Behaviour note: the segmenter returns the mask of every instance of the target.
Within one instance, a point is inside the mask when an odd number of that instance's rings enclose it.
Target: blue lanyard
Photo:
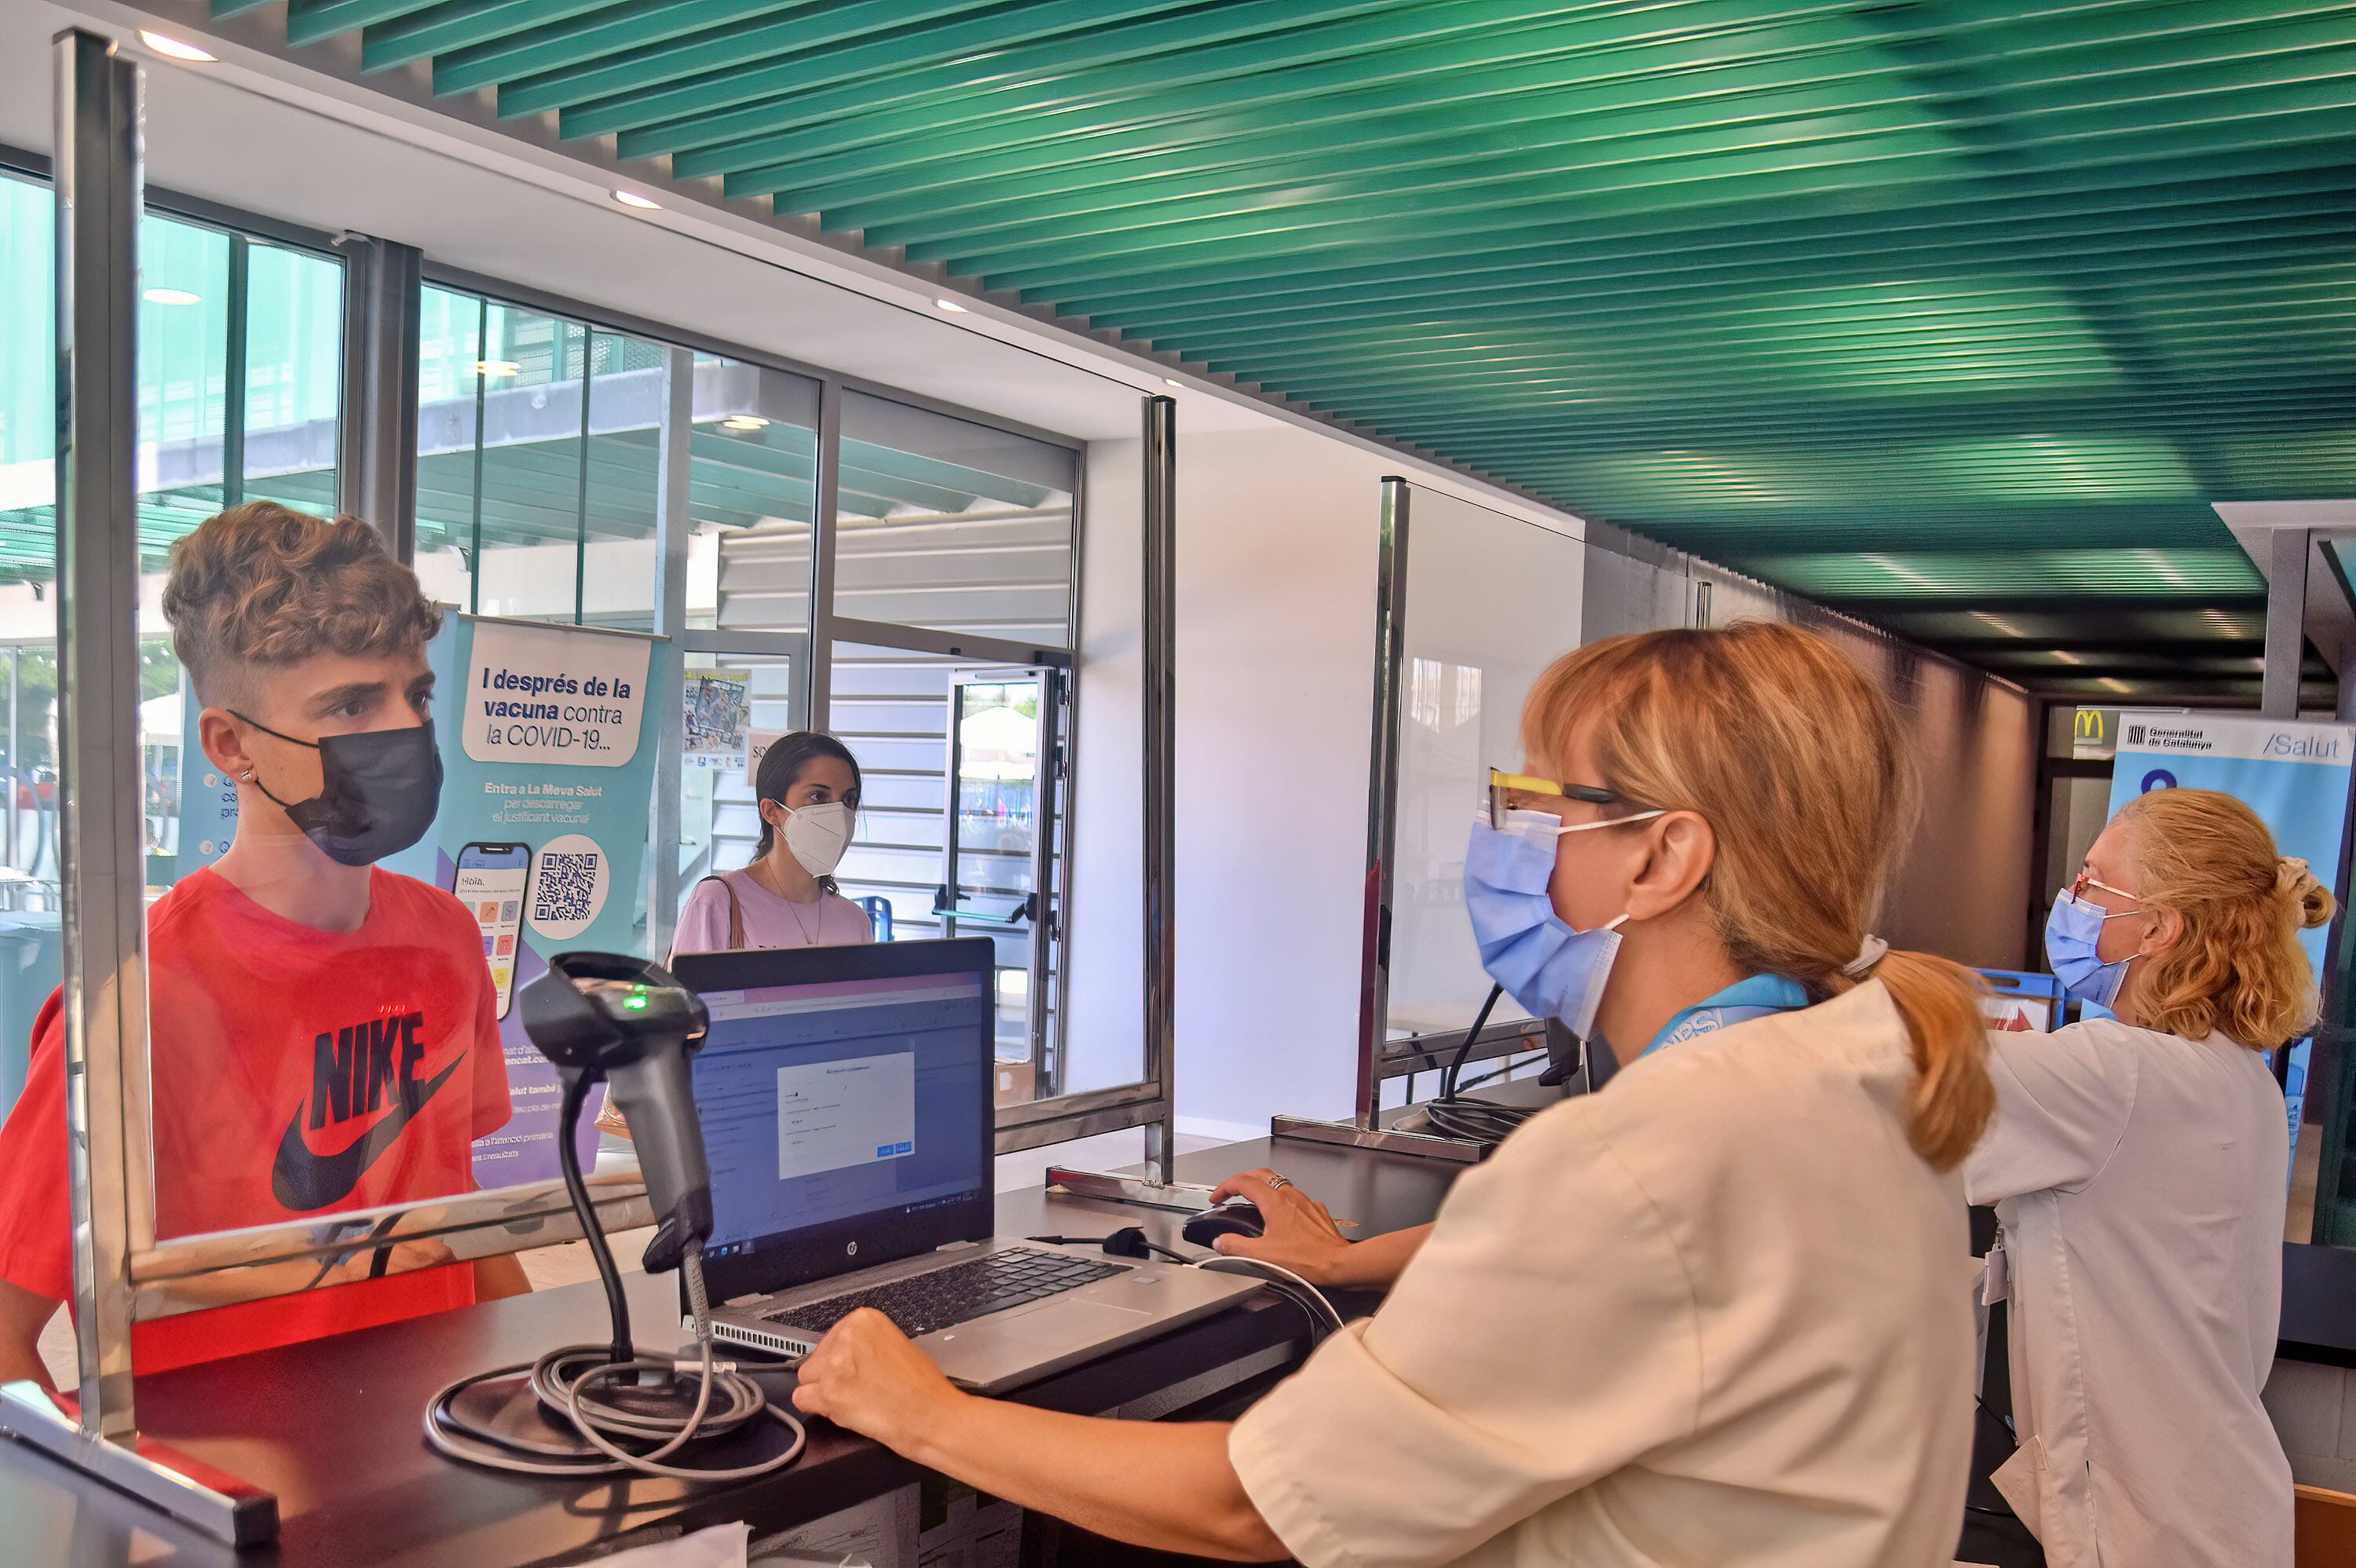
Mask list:
[[[1755,1019],[1805,1008],[1810,1004],[1804,987],[1787,976],[1762,974],[1748,977],[1677,1013],[1648,1046],[1644,1054]]]

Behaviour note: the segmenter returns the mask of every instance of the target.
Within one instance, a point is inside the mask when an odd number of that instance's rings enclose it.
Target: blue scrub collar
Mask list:
[[[1758,1018],[1806,1008],[1810,1001],[1804,989],[1797,981],[1783,976],[1762,974],[1750,976],[1675,1015],[1646,1049],[1645,1054]]]

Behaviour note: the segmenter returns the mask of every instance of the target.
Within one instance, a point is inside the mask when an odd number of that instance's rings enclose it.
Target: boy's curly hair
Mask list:
[[[385,655],[422,646],[440,627],[442,613],[425,598],[413,573],[390,555],[376,529],[348,515],[327,521],[270,501],[254,501],[226,510],[206,521],[175,545],[162,603],[178,657],[202,702],[211,706],[240,699],[245,667],[287,667],[321,653]]]

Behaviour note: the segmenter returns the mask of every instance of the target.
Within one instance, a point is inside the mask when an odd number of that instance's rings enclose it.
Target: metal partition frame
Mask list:
[[[1358,1048],[1355,1104],[1363,1124],[1371,1127],[1378,1109],[1388,1000],[1397,791],[1399,752],[1398,723],[1405,632],[1407,563],[1411,507],[1410,487],[1402,476],[1385,476],[1381,482],[1381,519],[1377,545],[1374,687]]]
[[[57,43],[56,283],[59,415],[56,474],[60,663],[59,700],[64,960],[63,1008],[81,1426],[86,1436],[122,1440],[134,1434],[131,1362],[132,1254],[152,1244],[155,1221],[145,1067],[146,1041],[138,718],[138,556],[135,423],[135,299],[142,174],[142,84],[138,69],[106,40],[73,30]]]
[[[85,1376],[80,1419],[94,1432],[131,1433],[131,1323],[273,1293],[264,1267],[347,1253],[349,1233],[297,1222],[156,1243],[147,1118],[137,773],[118,777],[120,759],[137,759],[134,351],[137,219],[141,210],[135,68],[106,39],[78,31],[60,48],[60,157],[50,165],[71,219],[59,224],[60,440],[61,741],[74,784],[66,793],[70,863],[68,922],[69,1121],[77,1164],[77,1316]],[[666,347],[667,422],[677,422],[697,348],[815,379],[822,389],[817,501],[819,541],[830,548],[843,390],[859,389],[1079,451],[1080,441],[909,393],[427,265],[412,248],[374,241],[342,248],[349,262],[339,501],[393,521],[404,558],[413,550],[417,284],[424,277],[599,328],[646,336]],[[1171,709],[1173,402],[1147,400],[1144,510],[1162,564],[1145,608],[1149,706],[1161,716],[1147,778],[1158,874],[1145,916],[1146,948],[1162,965],[1147,1009],[1141,1081],[1006,1110],[997,1137],[1002,1153],[1143,1125],[1166,1162],[1171,1116]],[[559,1185],[551,1183],[389,1206],[363,1216],[391,1221],[381,1240],[437,1237],[463,1260],[546,1245],[578,1234]],[[659,450],[657,622],[686,652],[763,641],[763,635],[684,628],[687,455],[674,430]],[[1075,651],[841,619],[815,595],[811,635],[787,634],[799,653],[888,631],[894,644],[992,660],[1074,667]],[[601,1219],[610,1230],[647,1223],[643,1186],[631,1174],[592,1183]],[[327,238],[176,197],[174,209],[202,208],[203,219],[315,246]],[[1072,626],[1077,644],[1084,511],[1076,478]],[[823,722],[823,677],[803,698],[802,723]],[[373,284],[361,278],[364,252],[383,261]],[[1069,876],[1069,810],[1060,818]],[[660,786],[649,810],[666,820]]]
[[[1175,571],[1175,402],[1169,397],[1147,398],[1143,407],[1142,719],[1144,960],[1144,1041],[1147,1076],[1159,1099],[1159,1118],[1147,1122],[1147,1158],[1159,1180],[1171,1181],[1174,1157],[1172,1070],[1174,1060]]]
[[[415,555],[419,389],[418,339],[422,307],[422,254],[415,247],[370,237],[351,236],[338,246],[347,260],[344,325],[344,376],[338,433],[337,509],[370,523],[382,534],[397,560],[411,564]]]

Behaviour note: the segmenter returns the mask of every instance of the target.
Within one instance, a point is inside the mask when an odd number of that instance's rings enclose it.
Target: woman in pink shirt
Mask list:
[[[763,827],[754,859],[745,868],[702,879],[681,911],[672,953],[865,944],[873,939],[867,913],[836,891],[831,874],[851,841],[861,793],[861,771],[851,752],[833,737],[817,731],[797,731],[776,740],[764,754],[755,779]]]

